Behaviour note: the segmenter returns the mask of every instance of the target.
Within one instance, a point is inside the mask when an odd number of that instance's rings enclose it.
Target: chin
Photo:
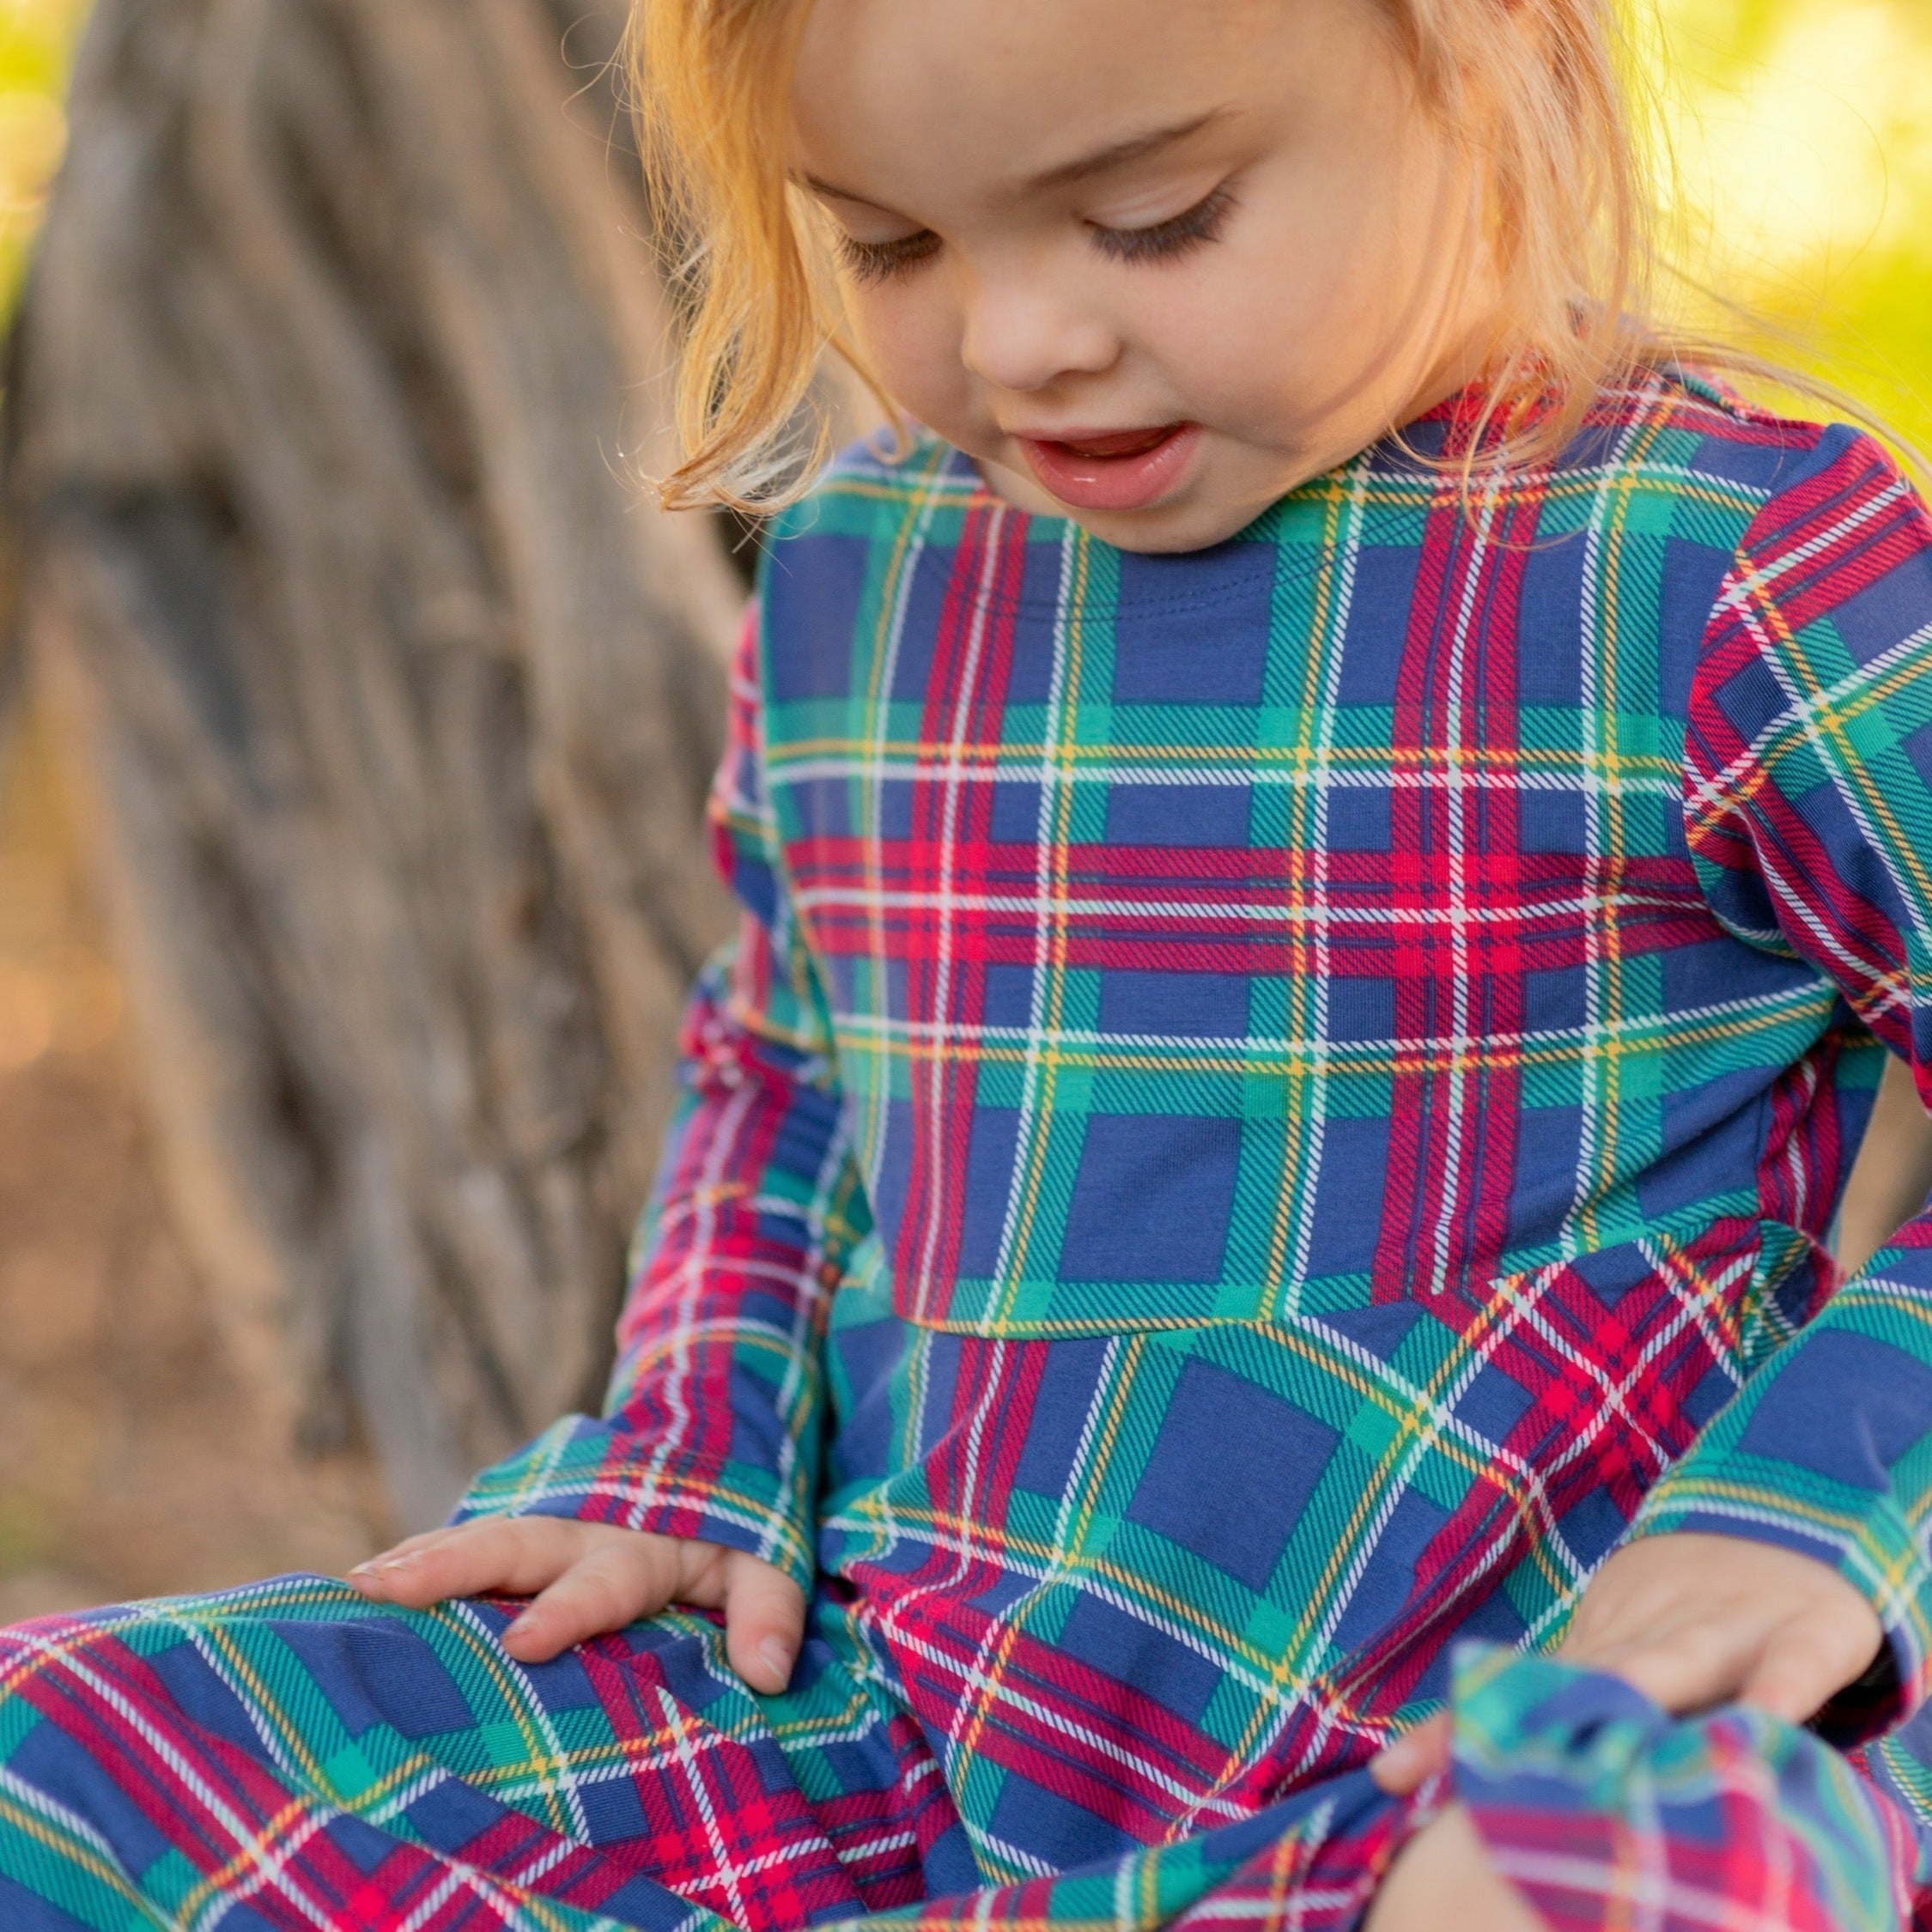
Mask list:
[[[1118,549],[1146,554],[1177,554],[1209,548],[1237,534],[1267,510],[1285,490],[1279,490],[1253,502],[1212,504],[1196,501],[1154,506],[1144,511],[1106,514],[1064,511],[1091,535]]]

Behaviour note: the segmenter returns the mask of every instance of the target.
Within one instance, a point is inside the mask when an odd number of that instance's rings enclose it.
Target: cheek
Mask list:
[[[849,294],[848,306],[858,343],[884,386],[907,410],[942,434],[965,409],[969,387],[961,358],[961,324],[939,275],[914,275],[905,283],[858,289]]]

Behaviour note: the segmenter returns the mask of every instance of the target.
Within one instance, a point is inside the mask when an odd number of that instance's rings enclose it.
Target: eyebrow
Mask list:
[[[1067,185],[1162,151],[1236,112],[1231,106],[1221,106],[1176,123],[1122,139],[1038,173],[1023,184],[1022,192],[1033,193]],[[802,185],[821,195],[873,206],[870,197],[834,185],[808,173],[795,177]]]

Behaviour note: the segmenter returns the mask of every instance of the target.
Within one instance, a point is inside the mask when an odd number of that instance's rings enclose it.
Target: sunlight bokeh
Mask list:
[[[1924,0],[1662,0],[1668,52],[1665,100],[1680,182],[1702,240],[1688,266],[1728,297],[1750,305],[1792,332],[1813,367],[1862,399],[1922,446],[1932,445],[1932,7]]]

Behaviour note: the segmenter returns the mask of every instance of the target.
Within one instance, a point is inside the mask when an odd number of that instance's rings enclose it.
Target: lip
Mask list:
[[[1014,437],[1038,483],[1058,499],[1076,509],[1126,511],[1148,507],[1178,486],[1182,472],[1200,440],[1201,430],[1198,423],[1182,422],[1134,429],[1069,429],[1054,439],[1018,434]],[[1097,453],[1072,447],[1078,444],[1105,444],[1128,443],[1125,453]],[[1131,447],[1134,438],[1157,438],[1137,449]]]

